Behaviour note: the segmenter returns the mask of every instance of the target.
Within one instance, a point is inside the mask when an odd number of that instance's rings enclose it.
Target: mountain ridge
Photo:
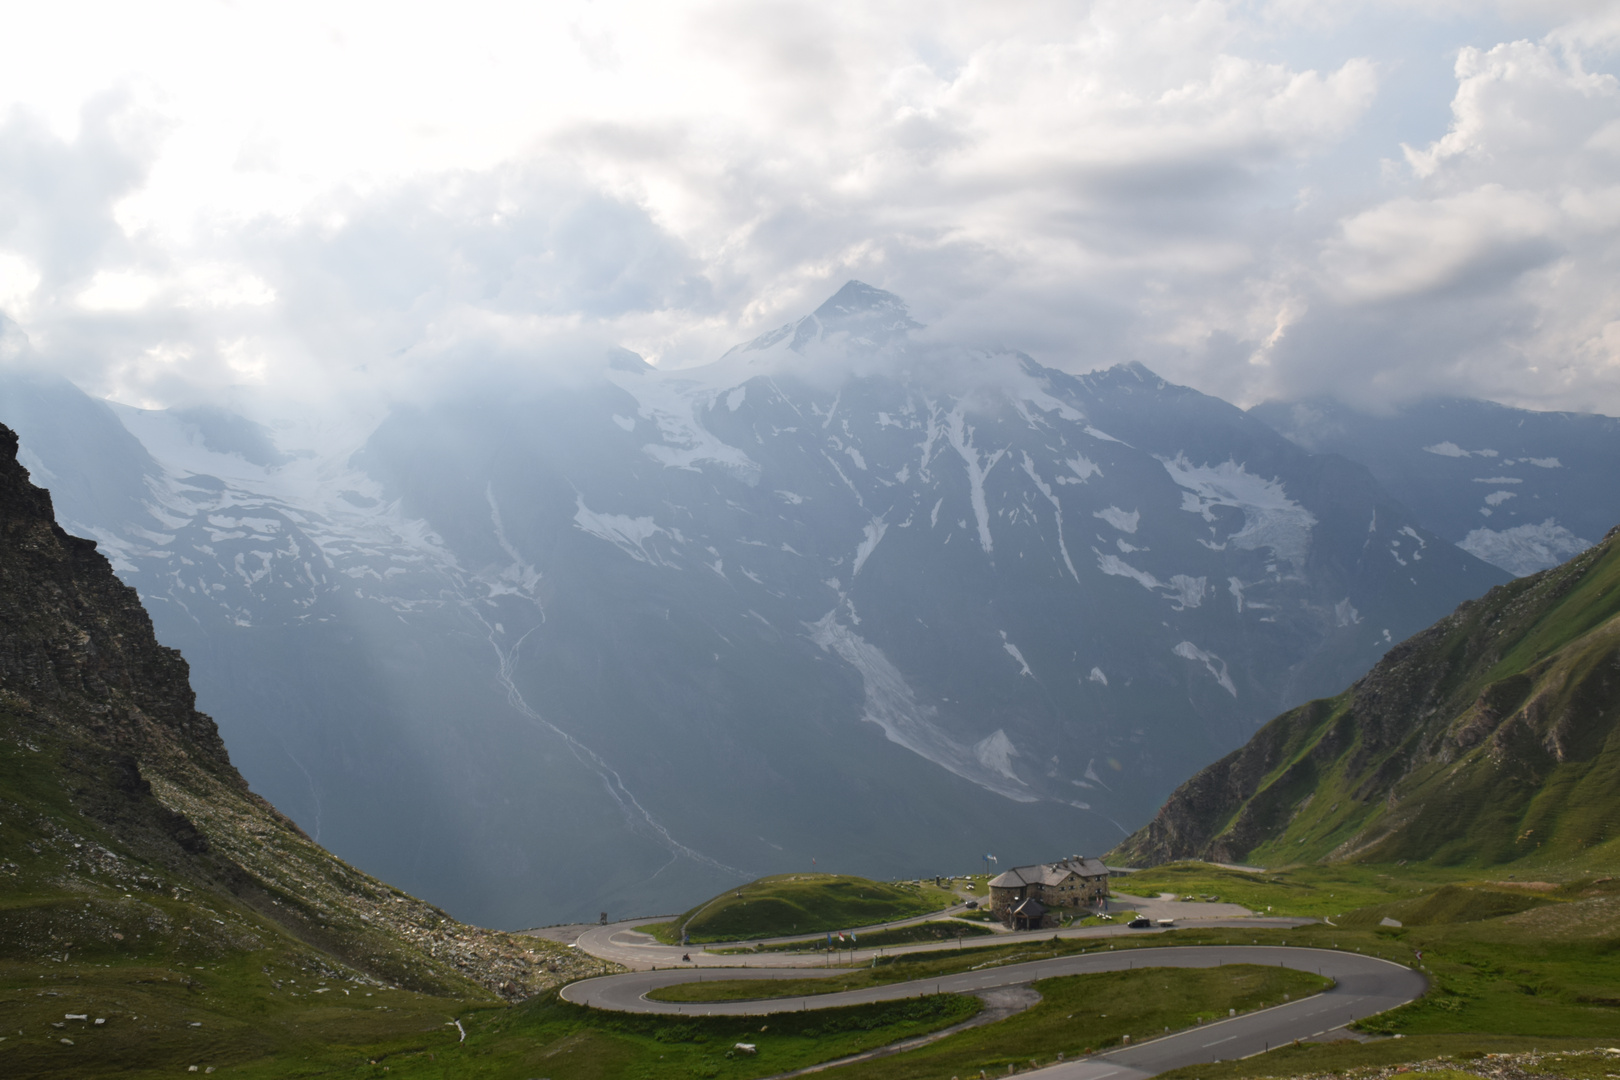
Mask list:
[[[1620,819],[1620,530],[1617,525],[1598,544],[1558,567],[1498,587],[1392,649],[1373,670],[1335,698],[1313,701],[1273,719],[1243,747],[1196,774],[1175,791],[1155,818],[1114,850],[1112,857],[1152,864],[1192,857],[1225,862],[1374,861],[1426,860],[1444,864],[1498,865],[1519,862],[1614,858],[1620,837],[1611,823]]]

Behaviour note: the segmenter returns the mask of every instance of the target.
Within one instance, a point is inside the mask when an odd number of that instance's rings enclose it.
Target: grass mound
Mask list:
[[[683,929],[693,943],[730,941],[838,931],[929,914],[950,905],[955,898],[949,891],[929,885],[889,884],[849,875],[819,874],[794,874],[765,877],[720,895],[690,910],[669,924],[642,928],[663,940],[679,941]]]

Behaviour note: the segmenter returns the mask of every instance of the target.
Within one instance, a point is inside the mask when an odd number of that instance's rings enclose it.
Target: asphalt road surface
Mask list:
[[[757,1015],[888,1001],[937,993],[973,993],[1052,977],[1153,967],[1209,968],[1229,964],[1279,965],[1321,974],[1335,980],[1333,988],[1312,997],[1205,1025],[1039,1071],[1044,1080],[1138,1080],[1187,1065],[1246,1057],[1298,1039],[1307,1039],[1417,998],[1427,989],[1424,976],[1402,965],[1355,953],[1284,946],[1174,946],[1149,950],[1111,951],[1016,964],[918,981],[798,998],[757,1001],[685,1003],[652,1001],[645,996],[653,989],[721,975],[685,969],[633,972],[571,983],[562,990],[564,1000],[608,1010],[671,1015]],[[730,971],[724,977],[750,979],[797,978],[836,974],[827,970],[745,970]]]
[[[822,952],[709,953],[704,946],[666,946],[636,929],[637,925],[665,920],[649,919],[591,927],[578,937],[575,946],[595,956],[636,970],[684,965],[709,968],[813,968],[827,965],[829,957]],[[1116,922],[1112,925],[1069,929],[998,933],[991,937],[965,937],[962,944],[974,946],[1006,945],[1029,941],[1049,941],[1055,936],[1066,939],[1083,938],[1137,937],[1166,932],[1157,927],[1136,931]],[[1278,917],[1185,917],[1177,920],[1179,928],[1293,928],[1315,920]],[[862,967],[873,957],[958,949],[956,940],[881,948],[841,948],[834,961]],[[707,948],[737,950],[747,943],[716,943]],[[790,939],[772,938],[767,943],[778,944]],[[817,934],[811,940],[823,940],[825,935]]]

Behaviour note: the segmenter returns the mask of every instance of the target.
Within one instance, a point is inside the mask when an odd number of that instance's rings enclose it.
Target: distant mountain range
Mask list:
[[[1245,746],[1196,774],[1176,791],[1156,817],[1113,852],[1111,857],[1142,865],[1187,858],[1280,865],[1317,860],[1428,861],[1444,864],[1557,864],[1579,870],[1611,863],[1620,855],[1620,532],[1618,526],[1598,545],[1560,567],[1498,587],[1397,647],[1345,693],[1288,711],[1265,726]]]
[[[1130,364],[1077,378],[1012,353],[921,346],[899,298],[853,281],[818,310],[699,369],[663,372],[622,351],[561,379],[466,387],[391,416],[346,447],[309,447],[220,409],[145,411],[93,401],[62,380],[9,374],[0,388],[0,416],[23,433],[22,461],[54,492],[64,526],[94,539],[150,607],[160,638],[190,659],[199,697],[252,786],[341,856],[475,921],[502,926],[679,908],[744,878],[803,867],[886,874],[968,869],[987,850],[1017,862],[1112,846],[1185,777],[1234,749],[1277,711],[1340,689],[1405,637],[1510,575],[1447,541],[1357,462],[1304,449],[1255,416]]]
[[[1620,519],[1620,420],[1600,415],[1528,411],[1479,400],[1440,398],[1418,401],[1382,415],[1356,410],[1331,400],[1262,404],[1249,411],[1306,449],[1340,454],[1366,466],[1384,488],[1411,510],[1427,528],[1514,575],[1524,575],[1557,565],[1591,545]]]

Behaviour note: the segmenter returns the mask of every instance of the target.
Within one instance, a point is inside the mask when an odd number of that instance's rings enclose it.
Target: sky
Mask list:
[[[1016,349],[1071,372],[1130,361],[1239,404],[1328,393],[1373,409],[1431,394],[1465,394],[1536,408],[1620,412],[1620,2],[1253,0],[1249,2],[678,2],[418,3],[188,2],[28,4],[7,0],[7,60],[0,68],[0,310],[11,322],[4,347],[103,396],[149,408],[209,401],[384,401],[423,380],[562,364],[605,343],[629,347],[666,369],[707,363],[733,344],[804,314],[853,277],[902,295],[932,341]]]

